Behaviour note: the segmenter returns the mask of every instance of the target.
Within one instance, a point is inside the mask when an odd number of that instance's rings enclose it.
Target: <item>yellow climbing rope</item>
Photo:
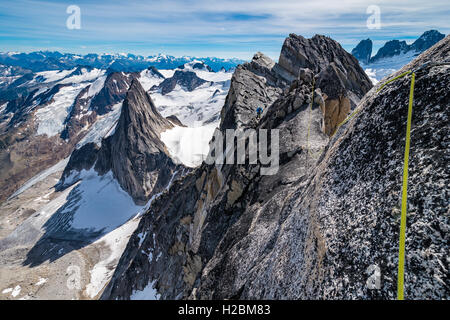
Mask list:
[[[380,91],[388,84],[393,82],[394,81],[407,75],[413,73],[412,71],[407,71],[393,78],[386,82],[378,88],[376,92],[378,93]]]
[[[406,138],[404,158],[403,176],[402,195],[401,220],[399,242],[398,274],[397,291],[397,300],[404,300],[404,280],[405,252],[406,225],[407,205],[407,198],[408,176],[409,159],[410,141],[410,136],[412,116],[412,112],[414,93],[415,77],[415,73],[411,71],[411,82],[409,98],[408,114],[407,121]]]
[[[406,138],[404,156],[403,176],[402,187],[401,216],[399,242],[398,267],[397,288],[397,300],[404,300],[404,286],[405,264],[405,250],[406,228],[407,206],[408,171],[409,167],[409,161],[410,139],[411,130],[412,114],[415,80],[415,73],[411,71],[407,71],[393,78],[386,82],[378,88],[377,92],[381,91],[384,87],[398,79],[411,74],[411,81],[409,97],[408,114],[407,119]],[[346,122],[357,113],[359,112],[359,110],[348,117],[339,127]]]
[[[400,229],[399,242],[398,265],[397,290],[397,300],[404,300],[404,286],[405,264],[405,251],[406,229],[407,207],[407,198],[408,178],[409,160],[410,140],[411,132],[412,112],[414,95],[415,77],[415,73],[412,71],[407,71],[391,79],[379,87],[377,92],[381,91],[384,87],[398,79],[411,74],[411,81],[409,97],[408,113],[407,120],[406,137],[404,157],[402,189],[401,210],[401,216]],[[360,109],[354,111],[351,115],[340,124],[338,128],[344,124],[360,111]]]
[[[401,217],[399,241],[398,268],[397,291],[397,300],[404,300],[404,285],[405,263],[405,250],[406,228],[407,206],[407,198],[408,176],[409,162],[410,136],[414,93],[415,79],[415,73],[412,71],[407,71],[391,79],[379,87],[377,91],[378,92],[384,88],[388,84],[393,82],[398,79],[411,74],[411,81],[409,99],[407,122],[405,147],[404,156],[403,176],[402,187],[401,213]],[[339,128],[360,112],[361,108],[358,108],[351,113],[346,119],[337,126],[332,136],[337,132]]]

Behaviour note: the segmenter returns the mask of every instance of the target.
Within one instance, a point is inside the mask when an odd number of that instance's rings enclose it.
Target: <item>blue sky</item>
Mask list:
[[[317,33],[328,35],[341,43],[349,51],[362,39],[371,37],[377,50],[385,41],[394,38],[411,42],[426,30],[437,29],[447,35],[449,31],[450,2],[446,0],[367,1],[345,0],[231,0],[200,0],[114,1],[82,0],[58,1],[0,0],[0,51],[20,51],[53,50],[77,53],[117,53],[122,52],[146,55],[162,53],[178,56],[186,55],[199,56],[235,57],[249,60],[257,50],[277,59],[284,39],[290,32],[309,37]],[[66,26],[67,15],[66,10],[69,5],[78,5],[81,10],[81,30],[69,30]],[[378,5],[381,11],[381,29],[368,29],[366,23],[368,16],[366,10],[369,5]]]

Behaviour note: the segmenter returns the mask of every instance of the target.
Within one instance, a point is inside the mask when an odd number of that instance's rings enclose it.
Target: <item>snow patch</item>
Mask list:
[[[166,70],[158,70],[165,78],[169,78],[173,77],[173,76],[175,72],[175,70],[173,69],[168,69]]]
[[[419,52],[413,51],[409,51],[409,52],[398,55],[392,57],[384,58],[372,63],[367,64],[361,63],[361,66],[372,81],[375,84],[384,78],[390,75],[400,69],[407,64],[417,56]]]
[[[64,79],[59,83],[74,83],[72,84],[87,82],[93,81],[102,76],[106,73],[106,70],[94,68],[93,70],[87,71],[87,69],[82,69],[82,73],[79,75],[74,75]]]
[[[16,297],[20,294],[21,290],[21,286],[19,285],[17,285],[14,289],[11,294],[12,297]]]
[[[38,78],[42,78],[46,79],[42,83],[46,83],[58,81],[64,78],[70,74],[75,71],[75,68],[68,70],[57,70],[47,71],[37,72],[35,77],[33,78],[32,82],[36,82],[37,77]]]
[[[44,284],[48,281],[48,278],[45,278],[39,277],[39,279],[37,283],[35,283],[35,286],[40,286]]]
[[[13,290],[13,288],[7,288],[3,290],[2,293],[2,294],[6,294],[12,292]]]
[[[368,68],[364,70],[367,75],[371,81],[373,85],[375,85],[379,82],[376,77],[377,77],[376,72],[376,70],[369,68]]]
[[[2,105],[0,105],[0,114],[3,113],[3,112],[6,108],[8,104],[8,103],[9,102],[5,103]]]
[[[93,82],[89,88],[87,95],[87,97],[92,97],[98,94],[103,87],[106,79],[106,76],[101,76]]]
[[[147,91],[152,87],[155,85],[159,85],[164,79],[158,77],[154,75],[153,75],[151,71],[147,69],[144,69],[140,74],[139,81],[144,89],[146,91]]]
[[[161,114],[166,117],[174,114],[184,125],[192,126],[199,121],[204,122],[212,119],[219,120],[221,110],[223,106],[231,83],[228,80],[227,82],[207,83],[190,92],[183,89],[181,86],[177,85],[174,90],[167,94],[163,95],[159,92],[151,92],[151,96]]]
[[[103,138],[105,138],[113,133],[118,120],[120,116],[122,104],[124,102],[120,102],[112,106],[112,110],[106,114],[98,117],[96,121],[91,127],[86,135],[76,146],[77,149],[81,148],[85,144],[93,142],[100,146]]]
[[[150,281],[147,285],[142,291],[137,290],[133,291],[133,292],[130,297],[130,300],[159,300],[159,295],[156,290],[156,289],[153,288],[154,283]]]
[[[143,206],[136,205],[131,197],[121,187],[113,175],[111,171],[101,177],[93,168],[88,171],[83,170],[80,176],[82,180],[76,188],[76,191],[80,193],[80,198],[76,204],[78,206],[75,212],[71,227],[77,229],[84,229],[108,232],[120,226],[135,215]]]
[[[207,156],[209,151],[209,143],[219,123],[217,122],[205,126],[195,127],[181,127],[177,126],[161,133],[161,139],[165,144],[171,156],[175,161],[180,162],[189,167],[196,167],[200,165]]]
[[[95,298],[107,284],[113,275],[115,268],[127,244],[130,237],[137,227],[139,223],[139,219],[132,219],[118,228],[107,234],[94,243],[104,243],[110,250],[110,255],[105,259],[97,263],[90,272],[91,275],[90,282],[86,287],[86,294],[91,298]]]
[[[54,102],[40,109],[36,112],[36,116],[38,123],[37,135],[41,135],[45,134],[50,137],[58,134],[62,132],[64,128],[64,123],[67,117],[76,97],[88,84],[75,84],[71,86],[62,87],[53,97]]]

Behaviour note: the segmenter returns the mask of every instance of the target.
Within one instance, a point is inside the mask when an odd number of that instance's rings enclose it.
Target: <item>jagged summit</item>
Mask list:
[[[436,30],[430,30],[425,32],[411,45],[411,49],[412,49],[418,52],[422,52],[433,46],[435,44],[441,40],[445,37],[445,35]]]
[[[291,34],[285,41],[282,48],[279,59],[279,65],[288,71],[295,78],[299,77],[300,68],[307,68],[318,74],[329,66],[330,63],[334,63],[339,70],[346,76],[345,86],[347,90],[351,90],[361,97],[372,87],[370,80],[360,66],[357,60],[345,50],[341,46],[338,42],[328,37],[321,35],[316,35],[310,39],[295,34]]]
[[[164,144],[160,139],[160,133],[173,127],[173,124],[159,113],[150,96],[145,91],[138,80],[134,79],[131,84],[124,101],[119,119],[111,135],[104,139],[100,148],[94,143],[89,143],[74,151],[65,170],[61,179],[60,186],[65,187],[75,182],[74,171],[89,170],[95,163],[95,169],[101,176],[112,170],[112,172],[122,188],[130,194],[138,205],[145,203],[151,195],[161,191],[167,184],[176,166],[171,159]]]
[[[284,42],[278,63],[273,62],[270,58],[259,52],[255,54],[251,62],[239,65],[234,73],[229,93],[221,114],[221,129],[251,126],[257,107],[265,109],[272,104],[290,83],[299,82],[312,88],[312,80],[315,79],[315,89],[321,90],[324,103],[322,110],[325,119],[322,125],[322,131],[329,135],[333,132],[339,122],[343,120],[351,109],[355,107],[364,94],[372,87],[372,83],[355,58],[344,50],[337,42],[328,37],[317,35],[310,39],[291,34]],[[249,97],[242,93],[246,91],[251,92],[256,88],[261,87],[266,91],[264,95],[256,94]],[[308,75],[305,79],[304,75]]]
[[[370,60],[372,53],[373,42],[369,37],[368,39],[362,40],[358,43],[358,44],[351,52],[352,55],[360,61],[364,63],[368,63]]]
[[[149,95],[143,89],[139,81],[133,80],[122,107],[122,111],[114,133],[110,138],[109,147],[105,152],[100,152],[97,168],[104,173],[110,168],[121,185],[137,202],[146,202],[152,193],[161,191],[167,184],[175,167],[167,152],[164,144],[160,139],[160,133],[165,130],[174,127],[169,121],[160,115]]]
[[[410,48],[406,42],[407,41],[392,40],[387,42],[386,42],[384,46],[379,49],[377,53],[374,57],[370,59],[370,62],[375,62],[381,59],[382,59],[399,55],[406,53],[411,50],[410,49]]]
[[[193,60],[195,61],[189,62],[178,67],[177,69],[184,70],[198,70],[210,72],[214,72],[214,70],[208,65],[205,62],[197,60]]]
[[[122,110],[115,132],[113,136],[116,143],[120,142],[122,133],[127,138],[128,142],[134,142],[135,137],[145,140],[151,139],[153,143],[146,145],[151,149],[146,151],[155,152],[164,151],[164,144],[158,139],[161,132],[173,127],[171,123],[159,113],[153,101],[148,93],[146,93],[139,81],[135,78],[132,82],[122,106]]]
[[[102,115],[108,113],[111,109],[114,104],[124,99],[130,86],[132,81],[136,76],[135,74],[126,74],[122,72],[112,72],[107,74],[107,76],[101,89],[94,97],[90,103],[91,109],[97,112],[97,114]]]

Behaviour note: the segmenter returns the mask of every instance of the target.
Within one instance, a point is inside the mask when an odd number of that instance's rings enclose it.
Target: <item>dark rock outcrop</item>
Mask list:
[[[379,49],[376,55],[372,58],[371,58],[370,62],[375,62],[381,59],[392,57],[398,55],[403,54],[409,51],[410,48],[406,42],[407,41],[392,40],[387,42],[386,42],[384,46]]]
[[[416,51],[418,52],[422,52],[433,46],[435,44],[441,40],[445,37],[445,35],[436,30],[430,30],[425,32],[411,45],[411,49]]]
[[[177,126],[186,127],[175,115],[171,115],[165,118],[168,119],[172,124]]]
[[[82,90],[80,92],[75,99],[69,114],[66,120],[64,129],[61,133],[61,138],[65,140],[74,138],[84,128],[95,122],[97,117],[97,113],[90,110],[91,98],[88,94],[90,87],[89,85]],[[120,102],[112,100],[115,102]]]
[[[220,130],[232,129],[250,126],[254,120],[257,107],[266,108],[274,102],[282,92],[282,88],[286,87],[289,83],[289,79],[283,69],[269,58],[261,53],[257,52],[250,63],[246,63],[238,66],[232,77],[229,92],[226,98],[224,106],[221,111],[221,117]],[[258,94],[254,94],[255,90]]]
[[[159,71],[156,67],[152,66],[150,66],[147,70],[154,76],[159,77],[157,78],[163,79],[165,78]]]
[[[96,94],[91,103],[91,109],[99,115],[107,114],[111,109],[113,105],[123,100],[125,97],[130,86],[132,81],[136,78],[136,74],[131,73],[127,74],[122,72],[113,72],[108,74],[103,87],[98,94]]]
[[[351,52],[351,53],[355,58],[364,63],[369,63],[371,57],[373,44],[371,39],[367,38],[369,39],[361,40],[358,44]]]
[[[310,39],[295,35],[291,35],[285,41],[280,55],[279,62],[280,66],[304,83],[311,83],[311,75],[306,79],[301,79],[304,75],[309,74],[307,70],[312,71],[315,82],[315,87],[320,89],[326,95],[322,96],[325,104],[322,108],[324,118],[322,129],[326,134],[331,135],[337,126],[359,102],[366,92],[372,87],[372,83],[360,66],[356,58],[347,52],[335,41],[328,37],[317,35]]]
[[[177,70],[171,78],[166,79],[157,86],[153,86],[150,91],[160,90],[163,95],[169,93],[175,89],[176,85],[178,85],[189,91],[193,91],[193,90],[207,82],[207,81],[200,78],[192,71],[187,71]]]
[[[334,62],[336,66],[344,73],[347,79],[346,88],[351,91],[360,96],[364,95],[372,86],[369,79],[359,65],[357,59],[343,49],[339,43],[326,36],[316,35],[310,39],[292,34],[285,40],[280,56],[279,61],[280,66],[287,70],[296,79],[299,75],[300,69],[305,68],[312,70],[314,74],[318,74],[327,67],[330,63]]]
[[[214,72],[212,68],[204,63],[203,62],[200,62],[193,64],[192,68],[194,69],[203,70],[211,72]]]

